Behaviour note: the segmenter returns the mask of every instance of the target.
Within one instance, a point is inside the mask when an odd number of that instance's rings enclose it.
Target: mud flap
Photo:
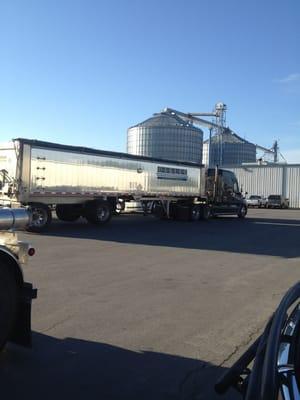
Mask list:
[[[32,343],[31,330],[31,309],[32,299],[35,299],[37,296],[37,289],[33,288],[32,284],[24,282],[21,293],[21,297],[16,318],[16,322],[12,333],[9,338],[9,341],[22,346],[27,347],[31,347]]]

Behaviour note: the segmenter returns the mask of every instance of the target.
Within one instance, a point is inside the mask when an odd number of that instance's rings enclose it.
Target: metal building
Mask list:
[[[243,163],[247,163],[256,162],[256,145],[247,141],[231,131],[230,129],[225,128],[222,134],[213,135],[210,139],[206,140],[203,145],[203,164],[213,166],[220,165],[220,160],[222,160],[222,166],[231,165],[239,165]]]
[[[266,197],[273,194],[281,195],[289,199],[290,207],[293,208],[300,208],[300,164],[271,164],[263,165],[254,164],[250,165],[234,166],[225,168],[232,171],[236,174],[240,187],[244,193],[248,191],[248,195],[262,195]]]
[[[163,112],[154,115],[150,118],[136,125],[129,128],[127,132],[127,152],[130,154],[180,161],[193,162],[200,164],[202,163],[203,137],[203,131],[178,116],[173,114]]]

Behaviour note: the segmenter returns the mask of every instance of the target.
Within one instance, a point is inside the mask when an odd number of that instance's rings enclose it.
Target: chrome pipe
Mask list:
[[[31,222],[31,215],[30,211],[25,208],[9,208],[3,207],[5,208],[0,208],[0,230],[24,230]]]

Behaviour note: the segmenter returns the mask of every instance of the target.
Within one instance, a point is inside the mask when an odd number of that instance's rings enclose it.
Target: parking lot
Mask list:
[[[245,220],[232,217],[221,217],[204,222],[193,223],[176,221],[162,221],[149,217],[126,215],[115,217],[108,226],[100,227],[90,226],[84,222],[64,223],[56,220],[45,234],[23,234],[24,239],[31,241],[37,252],[26,269],[25,277],[39,288],[39,295],[33,306],[33,350],[24,350],[10,345],[2,356],[0,362],[2,374],[0,379],[3,397],[13,400],[20,396],[33,399],[61,398],[114,400],[119,399],[175,400],[180,399],[218,399],[213,393],[213,382],[257,336],[284,293],[300,276],[300,210],[252,209]],[[239,399],[233,394],[228,394],[227,399]]]

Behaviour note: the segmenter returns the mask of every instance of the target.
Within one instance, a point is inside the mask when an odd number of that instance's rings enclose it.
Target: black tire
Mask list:
[[[110,204],[106,201],[94,201],[87,203],[85,209],[85,215],[84,215],[88,222],[89,222],[95,225],[103,225],[109,222],[112,216],[112,209]]]
[[[0,258],[0,352],[5,345],[11,333],[14,326],[17,313],[18,297],[18,289],[16,280],[13,272],[9,265],[7,265],[7,261]]]
[[[152,213],[156,218],[160,219],[164,219],[166,218],[166,214],[162,205],[163,204],[157,203],[159,202],[154,202],[152,206]]]
[[[238,212],[237,213],[238,218],[243,219],[246,217],[247,213],[247,207],[245,205],[241,205],[239,208]]]
[[[200,219],[203,220],[208,220],[210,218],[211,214],[210,208],[207,206],[202,206],[200,209]]]
[[[28,231],[33,232],[41,232],[47,229],[50,224],[51,224],[52,218],[52,214],[50,209],[47,205],[40,203],[30,203],[30,208],[32,212],[32,219],[31,223],[27,229]]]
[[[59,219],[63,221],[70,222],[72,222],[78,220],[80,216],[80,210],[72,205],[57,205],[56,208],[56,214],[58,218]]]
[[[190,208],[190,221],[195,222],[195,221],[199,221],[199,220],[201,216],[200,206],[196,205],[192,205]]]

